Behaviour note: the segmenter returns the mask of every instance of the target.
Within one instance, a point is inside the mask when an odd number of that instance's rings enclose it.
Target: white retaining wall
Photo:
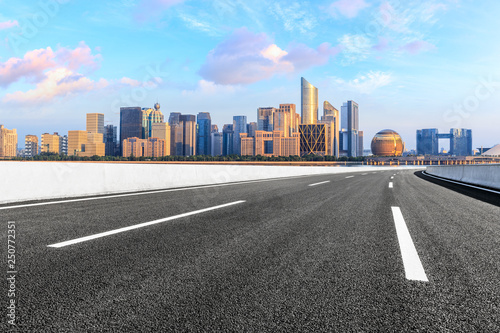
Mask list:
[[[0,165],[0,203],[57,198],[73,197],[136,191],[182,187],[252,180],[306,175],[365,171],[369,168],[380,170],[394,169],[398,167],[369,167],[365,166],[353,167],[299,166],[271,166],[237,165],[171,164],[105,163],[47,162],[2,161]]]
[[[492,188],[500,189],[500,165],[496,164],[490,165],[487,164],[483,165],[465,165],[443,166],[430,166],[426,168],[427,173],[449,179]]]

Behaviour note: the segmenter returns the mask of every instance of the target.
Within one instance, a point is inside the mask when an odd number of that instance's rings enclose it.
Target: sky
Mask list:
[[[111,1],[49,0],[0,1],[0,125],[18,130],[18,147],[24,147],[24,135],[57,132],[64,135],[69,130],[85,130],[85,113],[105,113],[106,124],[119,125],[120,106],[152,107],[157,100],[166,119],[171,111],[191,114],[210,111],[213,125],[231,124],[233,115],[246,115],[249,122],[256,121],[258,107],[277,106],[281,103],[295,103],[300,113],[300,78],[304,77],[319,90],[320,117],[323,101],[327,100],[338,109],[349,99],[359,103],[359,127],[364,133],[364,147],[369,148],[372,137],[380,130],[393,129],[401,135],[408,149],[415,149],[416,129],[437,127],[440,132],[449,132],[450,128],[472,128],[474,147],[490,147],[500,142],[500,45],[498,35],[500,28],[500,1],[492,0],[382,0],[294,1],[226,0],[133,0]],[[446,140],[440,140],[440,146],[447,148]]]

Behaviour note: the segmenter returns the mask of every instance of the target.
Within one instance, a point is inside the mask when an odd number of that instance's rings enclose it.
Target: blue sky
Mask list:
[[[326,99],[339,109],[343,101],[354,100],[360,105],[360,130],[364,130],[366,148],[375,133],[388,127],[399,132],[410,149],[415,147],[415,130],[421,128],[437,128],[446,133],[451,127],[472,128],[474,148],[500,143],[500,45],[498,41],[500,2],[492,0],[478,1],[465,0],[381,1],[359,0],[319,1],[253,1],[141,0],[103,1],[53,0],[13,2],[0,1],[0,124],[18,130],[20,147],[24,146],[24,135],[85,129],[85,113],[104,112],[107,124],[119,125],[119,106],[151,107],[158,100],[165,115],[175,111],[190,114],[210,112],[214,124],[232,123],[232,115],[247,115],[249,121],[256,121],[257,107],[294,103],[300,111],[300,76],[319,88],[320,105]]]

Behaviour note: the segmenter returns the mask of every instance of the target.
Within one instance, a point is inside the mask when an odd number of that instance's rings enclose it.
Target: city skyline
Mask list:
[[[119,107],[149,107],[159,101],[165,114],[209,112],[213,123],[221,127],[231,121],[233,115],[247,116],[248,121],[255,121],[255,108],[287,103],[300,105],[300,87],[296,84],[302,76],[319,89],[319,102],[326,100],[339,109],[346,100],[354,100],[360,105],[363,115],[359,121],[359,128],[364,130],[365,144],[380,130],[390,127],[400,133],[408,148],[416,148],[415,130],[423,128],[437,128],[441,133],[451,128],[471,128],[474,132],[474,147],[491,147],[499,142],[494,124],[499,122],[500,90],[500,72],[495,60],[500,50],[493,41],[499,26],[494,14],[500,7],[497,2],[442,1],[405,2],[391,1],[330,1],[295,3],[277,2],[270,4],[255,0],[250,7],[241,2],[217,1],[210,3],[180,1],[133,1],[92,4],[52,1],[50,9],[30,0],[20,5],[2,4],[3,10],[0,20],[0,34],[4,42],[0,49],[1,94],[0,99],[0,123],[7,128],[16,128],[20,139],[26,135],[58,132],[65,135],[68,130],[84,130],[81,120],[89,111],[104,114],[107,124],[119,125]]]

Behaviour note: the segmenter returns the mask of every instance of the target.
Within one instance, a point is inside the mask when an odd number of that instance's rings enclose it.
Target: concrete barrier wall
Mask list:
[[[94,195],[193,186],[262,179],[319,174],[365,171],[369,168],[380,170],[395,169],[395,167],[369,167],[365,166],[353,167],[283,166],[216,165],[190,164],[102,163],[55,162],[36,162],[4,161],[0,164],[0,203]]]
[[[426,168],[427,173],[438,176],[454,180],[487,187],[498,189],[500,190],[500,164],[495,164],[491,165],[465,165],[443,166],[430,166]]]

